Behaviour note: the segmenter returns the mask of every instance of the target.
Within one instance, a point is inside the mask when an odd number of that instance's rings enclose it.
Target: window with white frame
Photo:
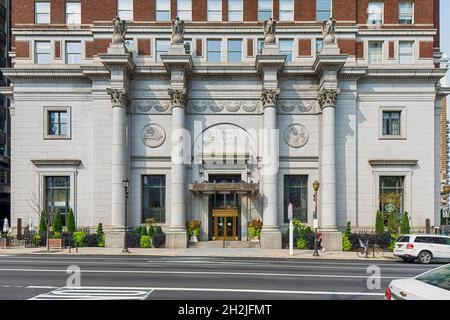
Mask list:
[[[52,139],[61,140],[61,139],[66,140],[71,139],[71,116],[70,107],[63,107],[46,106],[44,109],[44,139],[49,140],[54,140]]]
[[[316,44],[315,48],[316,52],[316,55],[319,55],[323,47],[323,39],[316,39],[315,45]]]
[[[369,41],[368,48],[368,63],[371,64],[382,64],[383,62],[383,42],[381,41]]]
[[[133,0],[117,0],[117,15],[120,19],[130,21],[134,20],[133,19]]]
[[[282,21],[293,21],[294,19],[294,0],[279,0],[279,20]]]
[[[51,6],[50,2],[48,1],[36,1],[35,4],[35,23],[38,24],[50,24]]]
[[[292,61],[293,43],[293,40],[291,39],[280,39],[279,42],[280,55],[281,54],[288,56],[286,58],[287,63]]]
[[[36,41],[35,44],[35,63],[40,64],[50,64],[52,60],[51,46],[51,42],[49,41]]]
[[[162,61],[161,59],[161,55],[163,54],[167,54],[168,50],[170,46],[170,40],[166,39],[157,39],[156,42],[156,51],[155,49],[156,55],[156,61]]]
[[[210,62],[221,62],[221,40],[215,39],[209,39],[211,40],[207,40],[207,61]]]
[[[376,25],[379,24],[383,24],[384,12],[384,2],[376,1],[370,1],[368,5],[368,24]]]
[[[156,21],[170,21],[171,19],[171,4],[170,0],[156,0]]]
[[[401,111],[397,110],[394,111],[390,110],[383,110],[382,115],[382,135],[385,136],[400,136],[401,134]]]
[[[81,24],[81,3],[79,2],[66,2],[66,24]]]
[[[319,21],[327,20],[331,17],[332,13],[332,0],[316,0],[316,20]]]
[[[242,40],[240,39],[232,39],[228,40],[228,62],[242,62]]]
[[[207,20],[210,21],[222,21],[222,0],[208,0],[207,3]]]
[[[258,51],[258,54],[262,54],[262,52],[264,48],[264,40],[262,39],[258,39],[257,47]]]
[[[82,60],[82,46],[80,41],[74,42],[76,41],[69,41],[71,42],[66,42],[66,63],[69,64],[81,64]]]
[[[190,0],[178,0],[177,3],[177,16],[182,20],[187,21],[191,21],[192,19],[192,1]]]
[[[228,21],[243,21],[243,0],[228,0]]]
[[[399,23],[402,24],[411,24],[413,23],[413,19],[414,3],[411,1],[400,1],[399,4]]]
[[[410,41],[400,41],[399,44],[399,51],[398,49],[399,55],[399,63],[402,64],[412,64],[413,62],[413,54],[414,42]]]
[[[272,17],[272,0],[258,0],[258,20],[261,21],[265,21]]]

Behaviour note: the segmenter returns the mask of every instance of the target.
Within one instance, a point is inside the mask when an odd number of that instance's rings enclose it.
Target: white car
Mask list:
[[[450,300],[450,264],[448,264],[421,274],[413,278],[394,280],[391,282],[385,292],[385,300]]]
[[[413,262],[416,258],[420,263],[427,264],[434,260],[450,260],[450,237],[442,235],[403,235],[398,238],[394,248],[394,255],[400,257],[406,262]]]

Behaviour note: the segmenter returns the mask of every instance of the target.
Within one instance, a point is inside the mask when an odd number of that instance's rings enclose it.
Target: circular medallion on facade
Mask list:
[[[166,134],[164,128],[157,124],[148,124],[148,125],[144,127],[142,134],[143,143],[148,147],[152,148],[156,148],[160,146],[164,143],[166,136]]]
[[[284,137],[285,141],[290,147],[297,148],[303,147],[307,143],[309,139],[309,135],[308,131],[303,125],[299,124],[293,124],[286,128],[286,129],[284,133]]]
[[[226,110],[230,112],[237,112],[239,111],[241,107],[241,103],[238,101],[229,101],[226,106]]]

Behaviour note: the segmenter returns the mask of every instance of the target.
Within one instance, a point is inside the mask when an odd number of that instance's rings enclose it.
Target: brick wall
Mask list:
[[[368,4],[369,0],[358,0],[357,3],[357,9],[356,7],[357,13],[357,23],[362,24],[367,24],[368,16],[368,12],[367,14],[368,8]]]
[[[171,2],[171,18],[174,19],[176,18],[177,14],[177,1],[175,0],[170,0]]]
[[[107,52],[107,49],[111,41],[110,39],[95,39],[94,41],[90,41],[86,42],[86,58],[93,58],[94,55],[96,55]]]
[[[198,57],[202,57],[203,55],[203,44],[202,39],[196,39],[196,56]]]
[[[256,0],[245,0],[243,4],[243,11],[244,21],[257,21],[258,19],[258,1]]]
[[[389,41],[389,59],[395,59],[395,42],[393,41]]]
[[[156,13],[155,10],[156,10],[155,5],[155,0],[134,0],[134,4],[133,2],[134,8],[134,20],[137,21],[150,21],[155,20]]]
[[[303,0],[297,0],[299,1],[295,1],[294,14],[294,19],[297,21],[315,21],[316,19],[316,5],[315,1]]]
[[[355,44],[356,56],[357,58],[362,59],[364,58],[364,43],[361,41],[357,41]]]
[[[252,57],[254,54],[254,44],[253,39],[247,39],[247,55],[248,57]]]
[[[61,59],[61,41],[55,41],[54,44],[54,55],[55,59]]]
[[[138,55],[145,56],[151,56],[151,39],[138,39]]]
[[[418,24],[433,24],[434,26],[434,6],[433,1],[427,0],[415,0],[414,3],[415,12],[414,13],[415,23]]]
[[[384,2],[384,20],[385,24],[398,24],[399,22],[399,5],[398,0],[390,0]]]
[[[333,7],[332,11],[333,13],[333,17],[338,21],[356,21],[357,19],[357,15],[356,4],[357,0],[333,0]]]
[[[198,0],[194,3],[193,1],[192,18],[192,20],[195,21],[206,21],[207,19],[207,0]]]
[[[228,0],[222,0],[222,21],[228,21]]]
[[[15,45],[16,51],[16,57],[19,58],[30,58],[30,41],[16,41]]]
[[[11,1],[11,22],[13,27],[17,24],[33,24],[34,22],[34,17],[35,11],[34,4],[30,4],[30,0],[13,0],[15,1]]]
[[[311,43],[311,39],[299,39],[299,56],[308,56],[308,57],[312,55],[311,48],[312,47]]]
[[[356,56],[356,47],[355,40],[349,39],[343,39],[339,40],[338,38],[338,44],[341,50],[341,53],[350,55],[351,56]]]
[[[65,0],[52,0],[51,3],[51,23],[54,24],[65,24]]]
[[[433,58],[433,42],[420,41],[419,46],[419,57],[422,58]]]

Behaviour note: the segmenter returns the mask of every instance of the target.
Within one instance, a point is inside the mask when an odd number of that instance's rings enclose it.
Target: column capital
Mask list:
[[[340,93],[340,89],[322,89],[319,93],[317,99],[322,110],[323,109],[327,107],[335,107],[337,99],[338,94]]]
[[[113,107],[125,107],[127,104],[128,97],[127,92],[123,89],[113,89],[109,88],[108,87],[107,92],[110,96],[111,102]]]
[[[175,107],[185,107],[186,103],[187,94],[185,89],[168,89],[168,93],[170,98],[170,104],[172,108]]]
[[[276,107],[278,99],[278,97],[280,93],[280,89],[263,89],[260,100],[263,108],[270,107]]]

